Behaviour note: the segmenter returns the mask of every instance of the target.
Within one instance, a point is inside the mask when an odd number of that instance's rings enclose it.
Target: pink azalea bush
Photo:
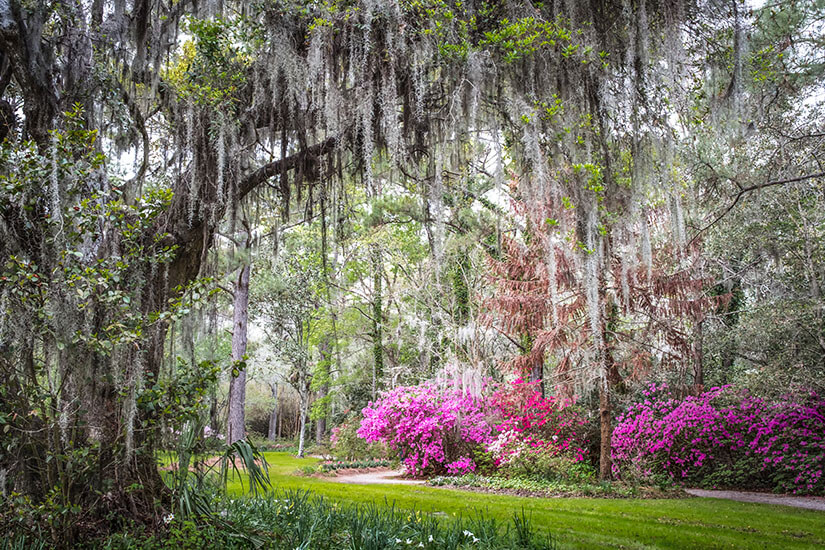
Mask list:
[[[585,451],[579,446],[578,433],[587,422],[570,403],[559,402],[553,397],[542,397],[538,386],[539,382],[528,382],[518,379],[510,385],[500,387],[493,392],[490,399],[492,408],[497,411],[499,419],[495,426],[497,437],[488,447],[497,465],[505,465],[514,458],[528,454],[546,454],[557,455],[569,453],[575,461],[584,461]]]
[[[583,480],[593,477],[593,469],[585,460],[587,454],[580,444],[581,433],[586,421],[577,408],[567,401],[560,401],[553,397],[542,397],[537,382],[529,382],[519,379],[509,385],[498,387],[490,397],[491,405],[497,412],[497,421],[494,427],[498,437],[487,447],[494,463],[505,475],[537,477],[548,479]]]
[[[363,410],[364,417],[357,433],[368,442],[385,442],[388,447],[399,454],[410,472],[414,474],[446,473],[458,475],[476,471],[477,465],[474,459],[480,452],[497,467],[515,467],[520,463],[539,464],[558,469],[584,460],[585,453],[576,441],[576,431],[584,422],[574,409],[560,404],[552,398],[542,398],[537,385],[518,380],[510,385],[500,385],[485,397],[472,395],[453,388],[440,388],[430,383],[415,386],[395,388]]]
[[[455,474],[464,474],[475,470],[475,464],[471,458],[473,450],[488,444],[492,438],[492,429],[487,420],[487,413],[484,401],[480,398],[454,388],[442,389],[429,382],[418,386],[398,387],[386,393],[376,402],[363,409],[364,417],[357,433],[368,442],[385,442],[389,448],[398,453],[410,473],[417,475],[448,472]]]
[[[822,493],[825,489],[825,481],[822,474],[825,467],[825,399],[812,392],[797,393],[772,403],[726,386],[713,388],[705,393],[680,400],[672,397],[665,386],[651,385],[644,393],[645,400],[634,405],[619,418],[612,439],[613,472],[626,479],[650,479],[660,475],[691,484],[761,488],[803,493]]]

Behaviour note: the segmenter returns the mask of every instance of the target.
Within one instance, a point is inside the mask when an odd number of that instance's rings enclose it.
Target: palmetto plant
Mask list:
[[[204,432],[204,420],[196,419],[187,423],[181,433],[178,452],[177,471],[172,479],[173,511],[182,519],[217,518],[214,502],[213,494],[219,483],[225,485],[231,475],[240,479],[243,488],[243,480],[242,469],[247,475],[249,492],[256,496],[267,491],[271,485],[269,480],[268,465],[263,455],[249,440],[241,439],[227,446],[217,460],[202,459],[195,452]]]

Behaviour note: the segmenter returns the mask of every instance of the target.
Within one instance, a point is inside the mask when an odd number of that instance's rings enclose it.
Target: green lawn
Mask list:
[[[561,548],[788,548],[825,548],[825,513],[778,506],[695,498],[676,500],[600,499],[569,498],[545,499],[504,496],[418,486],[386,485],[346,485],[323,479],[299,477],[291,474],[299,467],[316,463],[316,459],[297,459],[285,453],[266,453],[273,487],[287,489],[301,488],[344,502],[394,502],[397,507],[456,515],[469,515],[479,508],[499,520],[509,521],[514,511],[524,508],[531,516],[535,528],[548,531],[554,535]],[[240,493],[240,483],[230,483],[229,492]]]

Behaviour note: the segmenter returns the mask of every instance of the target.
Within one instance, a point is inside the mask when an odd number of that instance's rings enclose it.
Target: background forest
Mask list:
[[[823,153],[824,5],[820,0],[745,2],[738,0],[450,1],[156,0],[0,1],[0,438],[1,532],[36,533],[55,544],[71,545],[85,536],[215,512],[202,475],[188,475],[190,459],[219,455],[224,477],[242,458],[257,492],[269,483],[260,452],[279,449],[359,460],[401,460],[410,474],[664,485],[725,486],[810,494],[825,492],[825,198]]]

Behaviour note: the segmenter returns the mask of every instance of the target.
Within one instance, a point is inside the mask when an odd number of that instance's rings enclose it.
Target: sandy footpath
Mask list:
[[[821,497],[809,497],[786,495],[776,495],[768,493],[764,493],[737,491],[719,490],[686,489],[685,491],[690,494],[698,497],[717,498],[745,502],[782,505],[821,511],[825,511],[825,498]]]

